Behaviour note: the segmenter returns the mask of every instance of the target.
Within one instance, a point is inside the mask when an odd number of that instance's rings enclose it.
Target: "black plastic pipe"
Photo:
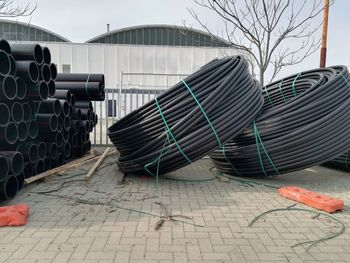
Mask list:
[[[8,159],[7,157],[0,154],[0,168],[1,166],[0,173],[0,182],[4,182],[6,179],[9,173],[10,169],[10,168],[9,164]]]
[[[51,73],[50,68],[48,64],[44,64],[39,67],[40,75],[40,79],[46,81],[44,82],[49,82],[51,79]]]
[[[255,119],[255,124],[244,130],[242,134],[225,145],[225,157],[221,151],[217,150],[210,154],[215,165],[221,172],[244,176],[265,176],[276,175],[300,170],[329,161],[349,149],[350,141],[350,120],[349,116],[350,108],[350,76],[348,70],[345,66],[334,66],[332,67],[310,70],[293,75],[267,85],[264,91],[265,102],[262,113]]]
[[[25,162],[29,162],[34,163],[39,159],[39,152],[38,148],[36,144],[32,142],[21,143],[18,147],[14,148],[21,153]]]
[[[39,79],[39,70],[38,66],[35,62],[31,61],[17,61],[16,59],[16,65],[17,75],[21,77],[27,82],[32,83],[36,83]]]
[[[36,114],[35,117],[36,122],[39,130],[39,134],[42,134],[48,132],[48,131],[53,132],[57,131],[58,127],[58,118],[56,115],[52,114]]]
[[[104,87],[105,83],[104,74],[91,74],[71,73],[58,73],[57,76],[56,80],[60,82],[84,82],[84,83],[88,81],[89,82],[100,82]]]
[[[23,173],[20,174],[16,176],[17,182],[18,183],[17,186],[18,186],[17,191],[18,193],[24,186],[25,178]]]
[[[16,123],[18,124],[18,123],[22,122],[24,118],[24,114],[22,104],[18,102],[15,102],[8,105],[10,109],[11,116],[11,120]]]
[[[16,63],[14,57],[12,55],[8,55],[10,63],[10,70],[9,75],[15,76],[16,72]]]
[[[12,44],[11,46],[12,52],[11,52],[15,59],[18,60],[25,60],[23,61],[31,60],[35,61],[40,66],[43,62],[43,51],[40,45],[38,44]]]
[[[53,114],[57,116],[59,116],[61,112],[61,105],[59,100],[54,98],[48,98],[47,100],[41,101],[33,102],[37,104],[36,109],[37,107],[37,112],[40,113],[45,114],[43,113],[49,114]]]
[[[43,58],[43,62],[46,64],[50,64],[51,62],[51,55],[50,51],[48,47],[42,47]]]
[[[75,96],[77,100],[102,100],[102,90],[103,88],[100,82],[58,82],[56,79],[56,90],[70,90]]]
[[[54,82],[55,81],[57,77],[57,68],[55,64],[54,63],[50,63],[49,67],[50,65],[51,78]]]
[[[9,171],[10,172],[15,175],[18,175],[23,172],[24,164],[24,160],[22,155],[20,152],[12,151],[0,151],[0,158],[4,158],[6,159],[8,163]],[[6,171],[6,166],[2,166],[3,164],[2,160],[0,160],[0,168],[1,166],[0,173],[4,172],[2,171],[3,167]],[[2,178],[1,174],[0,177],[1,179]]]
[[[38,125],[36,121],[34,120],[29,120],[31,121],[27,122],[28,135],[30,139],[36,139],[38,135],[39,131]]]
[[[9,101],[14,100],[17,96],[17,84],[15,78],[12,76],[8,75],[0,79],[0,101]]]
[[[11,62],[9,56],[5,51],[1,50],[0,51],[0,76],[7,76],[11,71]]]
[[[70,108],[69,103],[65,100],[61,100],[60,98],[59,102],[61,106],[61,111],[64,115],[65,116],[69,116]]]
[[[49,90],[47,82],[41,81],[35,84],[29,84],[27,87],[27,97],[28,97],[33,100],[45,100],[48,98],[49,94]]]
[[[51,159],[56,159],[58,155],[58,147],[56,143],[54,142],[51,143],[47,142],[46,144],[47,152]]]
[[[11,47],[9,43],[4,39],[0,39],[0,50],[4,51],[8,54],[11,54]]]
[[[48,85],[49,96],[52,97],[53,97],[56,91],[56,86],[54,81],[53,80],[49,80],[51,81],[48,81],[47,85]]]
[[[91,101],[77,101],[76,99],[75,106],[77,108],[87,108],[91,111],[93,111],[93,106]]]
[[[36,162],[37,163],[32,164],[33,166],[33,170],[35,175],[40,174],[44,172],[45,172],[45,164],[43,160],[41,159]]]
[[[24,165],[23,173],[25,178],[29,178],[29,177],[33,176],[34,173],[33,168],[30,162],[26,162]]]
[[[8,200],[13,198],[17,194],[18,188],[18,183],[17,178],[13,175],[9,174],[5,180],[5,181],[0,184],[0,199],[4,200]]]
[[[47,150],[46,145],[43,141],[39,141],[41,142],[36,142],[36,144],[38,148],[38,155],[39,159],[44,159],[47,154]]]
[[[43,158],[44,163],[45,171],[50,170],[52,166],[50,157],[49,156],[45,156],[44,160]]]
[[[18,100],[22,100],[26,98],[27,93],[27,89],[25,81],[20,77],[16,77],[15,80],[16,80],[17,90],[17,98]]]
[[[12,146],[13,145],[17,142],[18,138],[18,132],[16,123],[10,122],[4,127],[0,127],[0,145],[5,145],[8,147]]]
[[[4,103],[0,102],[0,127],[4,127],[9,123],[10,119],[10,110],[8,106]]]
[[[70,104],[71,102],[71,97],[72,95],[70,91],[68,90],[56,90],[56,91],[53,97],[58,99],[65,100]]]
[[[158,174],[162,174],[176,170],[189,164],[203,157],[241,133],[243,129],[249,125],[261,110],[263,103],[260,84],[250,76],[247,62],[240,56],[235,56],[214,60],[184,79],[185,83],[181,81],[173,86],[153,100],[129,114],[108,128],[108,136],[120,153],[120,157],[118,161],[119,168],[124,172],[134,172]],[[167,124],[163,122],[163,117]],[[167,130],[167,125],[171,131]]]
[[[19,142],[23,142],[27,140],[28,136],[28,128],[26,122],[22,121],[17,124],[18,136],[18,140]]]

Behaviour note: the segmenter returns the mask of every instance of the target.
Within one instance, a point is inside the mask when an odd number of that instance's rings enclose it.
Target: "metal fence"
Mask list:
[[[107,132],[109,127],[118,120],[148,102],[154,99],[155,96],[160,94],[166,90],[170,86],[178,82],[189,74],[149,73],[128,73],[122,72],[120,78],[120,84],[116,89],[105,88],[106,96],[105,101],[101,102],[93,102],[94,109],[97,114],[99,119],[91,137],[91,141],[93,145],[99,145],[103,146],[112,145],[108,137]],[[152,78],[153,81],[146,81],[145,78]]]

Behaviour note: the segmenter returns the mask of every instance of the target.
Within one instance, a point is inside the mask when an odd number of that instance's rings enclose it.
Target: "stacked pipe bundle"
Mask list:
[[[263,99],[261,93],[261,88],[257,81],[253,79],[249,73],[246,61],[239,56],[213,60],[185,79],[172,87],[158,97],[124,117],[109,128],[108,133],[109,137],[120,153],[118,164],[122,172],[139,172],[146,171],[155,175],[173,171],[201,158],[216,148],[239,134],[246,126],[250,124],[262,107]]]
[[[55,64],[51,63],[51,57],[50,50],[37,44],[14,44],[10,46],[7,41],[1,39],[0,44],[0,165],[0,199],[10,199],[23,187],[24,179],[43,172],[52,168],[63,164],[71,159],[82,155],[90,149],[89,133],[97,123],[97,116],[93,111],[91,101],[85,100],[88,95],[90,100],[100,100],[104,98],[104,94],[94,95],[91,90],[87,74],[80,74],[85,78],[86,86],[80,94],[75,87],[74,83],[64,89],[56,89],[55,81],[57,77],[57,70]],[[76,107],[75,92],[81,100]],[[71,74],[73,79],[75,74]]]
[[[91,142],[89,138],[89,132],[91,132],[98,122],[98,118],[94,111],[91,101],[103,101],[105,98],[105,90],[104,74],[77,74],[58,74],[56,81],[56,93],[54,97],[61,98],[67,98],[70,102],[69,110],[71,115],[70,129],[68,131],[67,135],[70,139],[70,145],[73,146],[70,157],[80,156],[90,150],[91,146]]]
[[[348,115],[350,108],[350,77],[346,66],[335,66],[327,68],[311,70],[288,77],[270,84],[264,88],[264,96],[265,102],[262,113],[249,128],[245,129],[243,133],[225,146],[225,155],[219,150],[214,151],[210,156],[218,169],[223,172],[236,175],[248,176],[257,175],[275,175],[299,170],[326,162],[347,151],[350,140],[350,119]]]

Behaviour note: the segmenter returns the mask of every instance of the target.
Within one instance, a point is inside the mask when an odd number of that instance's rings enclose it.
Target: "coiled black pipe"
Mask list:
[[[350,171],[350,153],[348,150],[347,152],[325,163],[322,165],[329,167],[346,171]]]
[[[260,84],[249,75],[247,63],[241,56],[235,56],[212,61],[199,70],[172,87],[155,100],[148,103],[128,115],[111,126],[108,130],[109,137],[120,153],[118,164],[122,172],[142,172],[146,170],[153,174],[161,174],[175,170],[201,158],[219,146],[238,135],[255,117],[261,109],[263,101]],[[196,98],[200,104],[196,103]],[[166,120],[166,125],[162,118]]]
[[[218,150],[209,155],[218,169],[226,173],[245,176],[276,175],[295,171],[323,163],[334,158],[347,150],[350,143],[350,119],[348,115],[350,108],[350,77],[346,66],[335,66],[327,68],[311,70],[290,76],[270,84],[264,88],[264,98],[265,102],[262,114],[258,117],[250,128],[245,129],[243,133],[225,145],[225,152]]]

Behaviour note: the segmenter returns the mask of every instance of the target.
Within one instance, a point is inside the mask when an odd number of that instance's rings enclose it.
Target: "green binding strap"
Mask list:
[[[206,113],[199,102],[190,88],[184,80],[181,80],[181,81],[186,87],[190,93],[197,104],[197,105],[200,109],[205,117],[212,131],[215,136],[220,148],[222,148],[222,144],[215,129],[212,124]]]
[[[260,150],[259,143],[273,168],[278,175],[280,175],[280,173],[267,152],[265,145],[263,143],[261,138],[257,127],[255,121],[253,123],[253,127],[256,144],[258,154],[260,165],[266,177],[268,175],[265,169]]]
[[[144,168],[149,174],[157,178],[155,183],[156,187],[156,192],[158,192],[158,188],[159,172],[160,162],[163,155],[163,153],[164,150],[167,142],[171,143],[170,142],[170,139],[168,133],[168,131],[165,131],[166,137],[166,138],[164,142],[163,146],[159,155],[156,159],[145,165]],[[155,163],[157,163],[157,167],[156,172],[155,174],[151,172],[148,168],[150,166],[154,164]],[[167,152],[164,153],[165,155]]]
[[[229,159],[226,154],[225,149],[225,145],[223,145],[221,149],[223,155],[226,160],[230,165],[235,173],[237,173],[237,175],[241,176],[241,173],[237,170],[233,164]]]
[[[349,86],[350,88],[350,84],[348,80],[341,74],[340,74],[343,78],[345,81]]]
[[[269,101],[273,108],[274,108],[274,105],[271,99],[267,90],[266,86],[264,86],[264,90],[267,96]]]
[[[296,96],[297,96],[297,93],[295,87],[295,83],[298,78],[302,73],[301,71],[295,78],[292,83],[292,87],[293,95]]]
[[[227,157],[225,152],[225,148],[224,144],[222,144],[218,135],[215,129],[206,113],[202,107],[200,103],[193,92],[188,85],[184,80],[181,80],[181,81],[185,86],[188,90],[197,104],[197,105],[202,112],[208,123],[213,133],[224,156],[227,161],[231,166],[235,172],[239,175],[241,174],[237,170],[232,163]]]
[[[284,102],[288,102],[287,101],[284,95],[283,91],[282,86],[284,80],[283,78],[279,85],[279,89],[281,94],[284,101]]]
[[[192,162],[189,158],[184,152],[180,146],[175,138],[174,134],[172,132],[170,127],[169,127],[163,114],[160,106],[158,102],[157,97],[154,98],[154,99],[157,106],[158,111],[163,121],[166,128],[166,130],[170,135],[174,142],[180,152],[185,158],[189,163],[193,163]]]

